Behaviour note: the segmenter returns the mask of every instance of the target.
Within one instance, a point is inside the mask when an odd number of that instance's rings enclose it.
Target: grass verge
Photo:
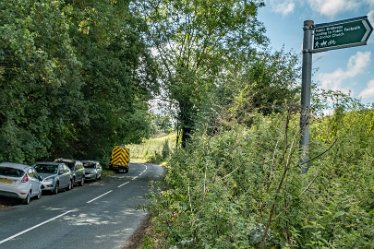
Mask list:
[[[155,162],[160,163],[169,157],[169,156],[174,150],[176,146],[176,133],[172,133],[168,134],[161,134],[155,137],[149,139],[140,144],[127,145],[130,150],[130,162]]]

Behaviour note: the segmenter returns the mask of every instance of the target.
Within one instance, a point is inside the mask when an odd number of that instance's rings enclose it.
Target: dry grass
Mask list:
[[[171,133],[169,134],[163,134],[149,139],[140,144],[134,144],[126,146],[130,149],[130,162],[148,162],[157,155],[162,155],[164,149],[166,145],[170,152],[172,152],[176,146],[176,133]]]

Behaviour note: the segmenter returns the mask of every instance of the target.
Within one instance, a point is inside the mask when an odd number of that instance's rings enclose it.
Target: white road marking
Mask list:
[[[145,167],[145,169],[137,176],[132,178],[134,179],[131,180],[134,180],[141,176],[142,175],[147,171],[148,167],[147,165],[143,164]]]
[[[93,199],[85,203],[87,203],[88,204],[106,195],[112,192],[114,190],[111,190],[107,192],[101,195],[100,195]]]
[[[128,176],[108,176],[110,177],[119,179],[123,179],[127,177]]]
[[[116,187],[119,188],[120,188],[124,186],[130,182],[128,181]]]
[[[140,174],[136,176],[131,178],[131,180],[135,180],[136,179],[142,175],[146,172],[148,168],[147,165],[143,164],[141,165],[145,166],[145,168]],[[118,186],[117,187],[119,188],[129,183],[130,182],[126,182],[122,184]]]
[[[5,243],[6,242],[15,238],[26,233],[39,227],[45,224],[55,220],[63,216],[64,216],[69,213],[74,211],[75,210],[70,210],[66,212],[57,216],[47,220],[39,224],[27,229],[16,234],[5,239],[1,241],[0,240],[0,245]]]

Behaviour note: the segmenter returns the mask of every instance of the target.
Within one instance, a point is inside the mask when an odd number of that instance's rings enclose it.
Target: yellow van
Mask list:
[[[116,146],[112,149],[111,160],[109,166],[109,168],[117,171],[120,172],[128,173],[129,168],[129,164],[130,154],[129,149],[123,146]]]

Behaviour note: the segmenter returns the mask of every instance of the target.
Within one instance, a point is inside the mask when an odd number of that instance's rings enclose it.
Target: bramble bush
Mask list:
[[[374,111],[350,113],[314,121],[312,129],[311,159],[308,174],[300,174],[298,151],[299,132],[297,115],[285,114],[273,115],[269,117],[256,116],[253,126],[249,129],[238,126],[228,131],[220,132],[213,136],[202,134],[196,135],[191,143],[186,149],[176,151],[170,162],[164,184],[155,189],[152,202],[149,209],[153,216],[152,221],[154,232],[147,236],[145,248],[373,248],[374,238],[374,181],[373,153],[374,147]]]

